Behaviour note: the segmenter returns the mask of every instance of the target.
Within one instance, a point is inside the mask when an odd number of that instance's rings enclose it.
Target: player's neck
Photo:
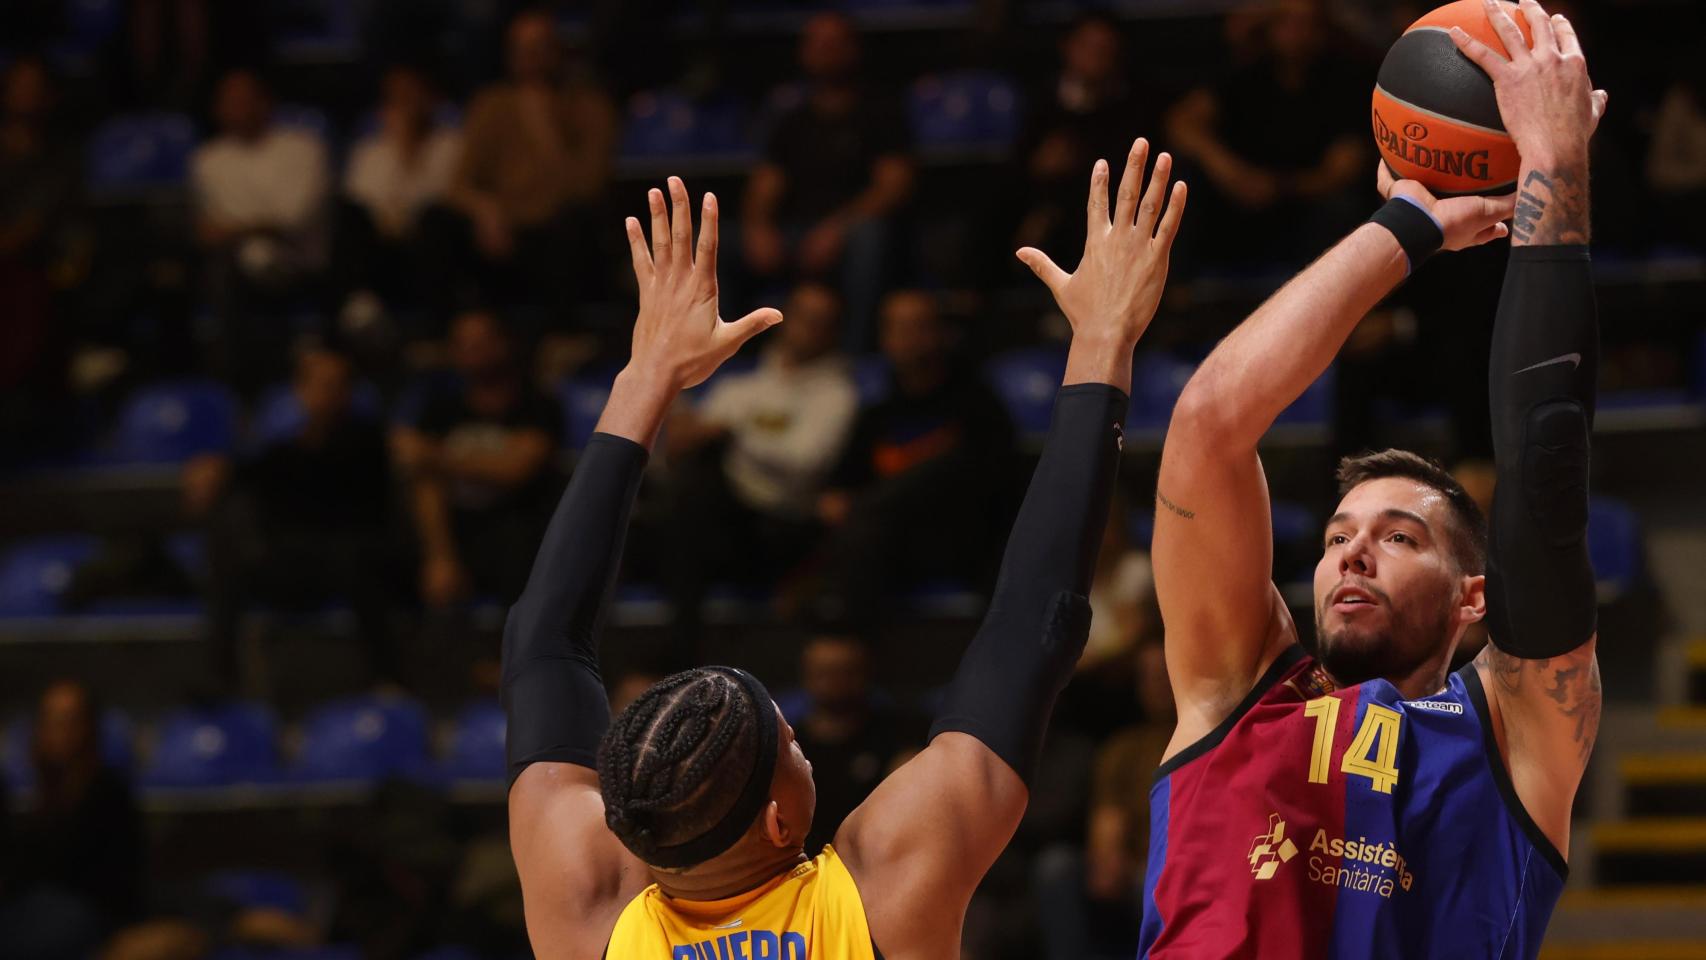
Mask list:
[[[1451,650],[1447,649],[1443,654],[1420,665],[1407,674],[1382,678],[1393,685],[1405,700],[1423,699],[1439,693],[1445,686],[1449,667]]]
[[[685,873],[673,874],[657,873],[655,878],[661,891],[670,898],[700,901],[722,900],[758,888],[807,860],[800,848],[785,849],[770,847],[764,849],[754,848],[747,850],[733,850],[710,862]]]

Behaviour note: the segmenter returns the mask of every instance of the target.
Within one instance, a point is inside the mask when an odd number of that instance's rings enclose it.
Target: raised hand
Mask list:
[[[1088,340],[1130,350],[1146,330],[1159,304],[1168,271],[1170,251],[1187,200],[1184,182],[1173,183],[1169,198],[1168,183],[1172,161],[1167,152],[1159,155],[1146,190],[1139,201],[1139,190],[1150,149],[1147,140],[1137,139],[1127,158],[1111,220],[1109,215],[1108,162],[1098,159],[1092,174],[1088,202],[1088,232],[1084,253],[1076,270],[1069,275],[1040,250],[1026,246],[1016,254],[1049,288],[1072,327],[1075,341]]]
[[[1443,250],[1456,251],[1481,245],[1507,235],[1510,231],[1504,222],[1512,217],[1516,204],[1516,195],[1501,197],[1466,196],[1438,199],[1419,182],[1412,180],[1398,180],[1382,160],[1378,163],[1377,186],[1381,196],[1388,200],[1400,196],[1413,200],[1433,215],[1444,233]]]
[[[1483,69],[1493,81],[1502,120],[1522,157],[1522,166],[1511,230],[1514,245],[1587,244],[1589,237],[1588,143],[1609,102],[1605,91],[1593,89],[1577,33],[1565,16],[1548,16],[1537,0],[1520,0],[1519,11],[1528,20],[1534,40],[1530,49],[1504,2],[1485,0],[1487,17],[1510,53],[1508,61],[1457,27],[1450,34],[1460,51]]]
[[[648,194],[652,246],[647,246],[645,233],[636,217],[625,220],[639,296],[629,363],[617,377],[596,431],[624,437],[649,448],[653,444],[667,410],[681,391],[701,383],[753,336],[783,320],[775,308],[760,308],[730,323],[719,317],[716,266],[718,246],[718,203],[713,193],[704,195],[703,218],[696,249],[688,191],[679,177],[668,179],[669,203],[667,210],[663,192],[653,188]]]
[[[1459,50],[1493,79],[1501,118],[1523,158],[1543,165],[1586,158],[1587,144],[1608,104],[1607,92],[1593,89],[1579,39],[1569,20],[1561,15],[1549,16],[1536,0],[1521,0],[1518,11],[1527,19],[1533,36],[1532,49],[1509,13],[1510,5],[1499,0],[1484,0],[1489,21],[1511,55],[1508,60],[1457,26],[1450,33]]]
[[[659,381],[676,392],[703,382],[750,338],[782,320],[779,310],[762,307],[733,322],[724,322],[719,315],[716,269],[718,246],[718,203],[713,193],[704,195],[703,220],[695,250],[689,194],[680,177],[668,179],[670,198],[667,212],[663,192],[653,188],[648,194],[652,237],[649,251],[644,232],[637,218],[627,218],[626,227],[639,294],[639,309],[635,324],[629,370]]]

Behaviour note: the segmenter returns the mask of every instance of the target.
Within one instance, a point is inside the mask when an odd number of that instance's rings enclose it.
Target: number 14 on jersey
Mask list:
[[[1373,791],[1389,794],[1399,779],[1396,757],[1402,718],[1397,711],[1375,704],[1367,704],[1361,723],[1342,758],[1341,769],[1344,773],[1369,778]],[[1329,766],[1337,730],[1337,722],[1342,703],[1339,698],[1328,696],[1307,701],[1304,714],[1316,720],[1308,779],[1310,783],[1327,784],[1329,779]]]

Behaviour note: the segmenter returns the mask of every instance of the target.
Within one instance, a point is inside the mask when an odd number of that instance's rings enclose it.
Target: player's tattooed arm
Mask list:
[[[1588,170],[1585,160],[1579,165],[1555,166],[1550,170],[1533,169],[1528,171],[1519,192],[1511,229],[1514,245],[1586,245],[1590,238]]]
[[[1593,642],[1566,655],[1529,661],[1506,653],[1490,643],[1477,658],[1478,667],[1492,678],[1509,731],[1512,720],[1523,727],[1514,741],[1544,745],[1553,756],[1568,755],[1584,768],[1597,738],[1602,706],[1601,679]]]

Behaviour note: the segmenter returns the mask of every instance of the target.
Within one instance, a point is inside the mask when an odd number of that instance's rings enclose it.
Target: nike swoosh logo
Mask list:
[[[1561,363],[1568,363],[1573,367],[1579,366],[1582,358],[1580,353],[1568,353],[1515,371],[1512,375],[1523,373]]]
[[[737,919],[728,923],[713,926],[711,929],[730,929],[741,926],[745,920],[741,919]]]

